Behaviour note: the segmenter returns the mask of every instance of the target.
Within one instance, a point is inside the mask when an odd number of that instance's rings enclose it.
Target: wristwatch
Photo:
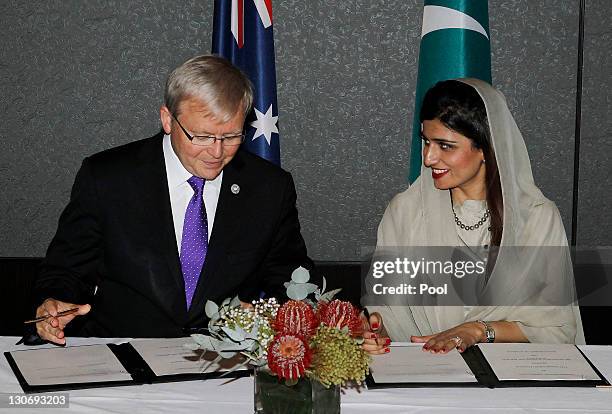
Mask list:
[[[495,342],[495,331],[491,325],[486,322],[482,320],[478,320],[477,322],[483,324],[485,328],[485,334],[486,342],[491,343]]]

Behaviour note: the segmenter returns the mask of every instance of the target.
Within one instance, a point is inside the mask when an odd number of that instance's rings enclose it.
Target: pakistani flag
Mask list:
[[[420,175],[422,150],[419,116],[422,100],[427,90],[440,80],[468,77],[477,78],[491,83],[490,45],[487,0],[424,0],[424,6],[422,31],[419,58],[419,63],[414,115],[409,177],[411,183]]]

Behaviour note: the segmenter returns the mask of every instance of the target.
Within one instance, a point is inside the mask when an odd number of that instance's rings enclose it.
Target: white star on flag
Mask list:
[[[253,136],[253,140],[263,135],[268,143],[268,145],[271,145],[271,141],[272,133],[279,133],[277,126],[278,116],[272,116],[272,105],[271,103],[265,114],[261,113],[256,107],[254,109],[257,119],[249,124],[253,127],[257,129],[256,130]]]

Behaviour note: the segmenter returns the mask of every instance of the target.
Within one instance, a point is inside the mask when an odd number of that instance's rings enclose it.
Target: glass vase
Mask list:
[[[287,385],[284,380],[270,373],[270,371],[265,367],[255,369],[254,378],[255,387],[254,400],[254,412],[258,414],[331,414],[340,413],[340,386],[326,388],[317,381],[306,378],[301,378],[293,385]]]

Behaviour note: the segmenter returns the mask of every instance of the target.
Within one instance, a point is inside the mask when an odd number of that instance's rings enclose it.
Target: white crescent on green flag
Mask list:
[[[419,116],[422,100],[427,90],[440,80],[468,77],[477,78],[491,83],[491,69],[488,6],[487,0],[424,0],[424,6],[415,105],[409,173],[409,179],[412,183],[420,174],[422,154],[422,147],[420,135],[421,130]]]

